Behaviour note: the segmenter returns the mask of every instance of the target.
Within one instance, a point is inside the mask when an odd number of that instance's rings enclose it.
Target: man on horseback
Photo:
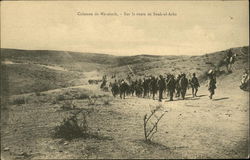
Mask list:
[[[232,65],[234,64],[236,55],[233,54],[232,50],[231,48],[227,54],[226,58],[224,60],[226,63],[226,65],[228,73],[232,73]]]

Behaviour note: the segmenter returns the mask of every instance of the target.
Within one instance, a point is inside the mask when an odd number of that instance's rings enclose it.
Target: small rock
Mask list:
[[[67,141],[66,143],[65,141],[64,145],[68,145]]]
[[[9,151],[11,149],[9,147],[5,147],[4,150],[5,151]]]
[[[59,152],[64,152],[61,150],[59,150]]]

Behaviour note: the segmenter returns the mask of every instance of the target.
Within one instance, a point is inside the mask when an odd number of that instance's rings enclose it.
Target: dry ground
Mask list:
[[[235,82],[233,74],[218,79],[218,86],[214,100],[209,100],[206,86],[202,86],[199,91],[199,96],[194,98],[190,95],[191,90],[188,91],[187,99],[170,102],[166,99],[161,103],[156,100],[132,97],[128,97],[124,100],[110,97],[110,93],[104,93],[100,91],[98,86],[90,85],[84,85],[71,88],[60,89],[42,92],[38,96],[35,93],[27,95],[13,96],[11,100],[14,104],[8,106],[7,110],[2,111],[1,150],[3,159],[27,158],[40,159],[61,159],[84,158],[194,158],[247,158],[249,120],[248,93],[240,90],[237,83],[228,84],[230,80]],[[90,131],[98,135],[98,137],[85,139],[79,138],[68,140],[53,138],[52,134],[55,126],[61,123],[63,118],[69,116],[72,110],[62,110],[61,107],[67,100],[65,99],[72,99],[76,109],[83,109],[90,112],[87,119]],[[143,116],[149,113],[152,108],[160,103],[167,112],[159,124],[158,131],[154,136],[152,142],[150,143],[144,141],[143,125]],[[94,95],[99,95],[98,99],[94,105],[90,105],[86,98],[77,98],[77,94]],[[15,99],[21,99],[26,96],[25,104],[17,105]],[[58,99],[59,95],[64,95],[64,98]],[[222,83],[223,78],[227,83]]]
[[[25,51],[7,50],[4,56],[6,64],[1,67],[8,72],[1,72],[1,78],[9,82],[4,91],[10,94],[7,100],[1,99],[5,105],[1,107],[1,159],[49,159],[122,158],[162,158],[166,159],[207,158],[246,158],[248,154],[249,122],[249,92],[245,92],[239,89],[241,75],[248,64],[247,60],[248,46],[245,51],[240,48],[233,49],[239,54],[232,74],[222,74],[217,80],[217,87],[215,96],[213,100],[209,100],[207,88],[203,82],[197,97],[193,98],[189,89],[187,99],[183,100],[176,99],[172,103],[166,99],[161,103],[156,100],[132,97],[128,97],[124,100],[113,98],[109,92],[102,92],[97,85],[88,85],[87,80],[92,79],[100,79],[102,75],[100,70],[112,64],[106,71],[108,74],[116,73],[120,76],[126,76],[128,72],[127,63],[132,62],[131,66],[139,75],[158,74],[169,72],[176,73],[182,71],[190,73],[196,72],[199,77],[212,67],[207,62],[219,61],[224,55],[224,51],[208,55],[189,57],[182,56],[158,57],[145,56],[123,57],[117,57],[94,54],[86,54],[63,52],[31,51]],[[70,140],[53,137],[55,127],[61,124],[64,118],[69,117],[72,113],[81,109],[87,114],[87,120],[90,134],[96,135],[91,138],[77,138]],[[151,109],[161,104],[163,109],[168,111],[159,123],[158,130],[151,142],[144,142],[143,121],[144,115],[150,113]],[[97,101],[91,105],[88,96],[97,97]],[[69,109],[63,109],[62,106],[71,105],[76,107]],[[79,121],[84,120],[79,116]]]

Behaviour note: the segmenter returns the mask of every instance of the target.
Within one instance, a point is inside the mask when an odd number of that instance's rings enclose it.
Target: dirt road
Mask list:
[[[37,102],[21,105],[14,105],[9,107],[9,118],[1,135],[2,147],[2,157],[16,158],[53,159],[84,158],[190,158],[246,158],[247,154],[249,121],[248,122],[249,110],[248,97],[249,93],[240,90],[233,74],[228,77],[221,77],[228,83],[222,83],[221,79],[218,79],[217,89],[213,100],[209,100],[207,88],[203,85],[199,90],[198,97],[193,98],[189,89],[186,100],[176,99],[171,102],[166,99],[162,102],[148,98],[127,97],[125,100],[118,98],[110,98],[109,102],[106,106],[101,98],[95,105],[88,105],[86,100],[73,100],[77,108],[91,109],[92,113],[88,116],[88,121],[91,132],[96,132],[100,137],[96,139],[83,139],[79,138],[68,141],[61,139],[56,139],[51,137],[51,133],[53,129],[68,113],[60,111],[60,103],[47,102],[37,103]],[[143,115],[150,113],[151,109],[158,105],[162,105],[164,109],[168,111],[159,123],[158,131],[154,136],[151,143],[144,142],[143,123]],[[101,92],[97,86],[80,86],[63,89],[89,88],[94,92]],[[63,90],[56,90],[59,93]],[[50,91],[43,93],[50,94]]]

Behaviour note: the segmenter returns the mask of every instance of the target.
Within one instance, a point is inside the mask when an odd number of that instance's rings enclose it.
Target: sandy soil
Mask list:
[[[222,79],[219,79],[216,93],[213,100],[209,100],[207,88],[203,84],[198,93],[198,97],[193,98],[189,89],[186,100],[177,99],[171,102],[166,99],[162,102],[148,98],[127,97],[124,101],[118,98],[112,98],[110,93],[104,93],[99,90],[99,86],[91,85],[85,85],[43,92],[39,95],[31,94],[27,95],[33,99],[24,104],[18,105],[9,105],[7,109],[2,111],[1,142],[1,159],[53,159],[94,158],[167,158],[171,159],[202,158],[246,158],[248,154],[249,104],[248,97],[250,93],[240,90],[233,74],[226,77],[221,77],[228,83],[222,83]],[[62,122],[63,118],[70,115],[70,111],[65,111],[60,108],[65,101],[56,101],[47,98],[55,97],[64,91],[71,90],[75,92],[80,92],[73,89],[89,89],[92,94],[109,94],[111,97],[102,97],[93,105],[88,105],[88,99],[72,99],[76,109],[84,109],[90,111],[87,119],[90,131],[98,134],[99,138],[90,138],[88,139],[78,138],[71,140],[66,140],[52,137],[54,127]],[[168,111],[159,123],[158,131],[154,136],[151,142],[144,142],[143,121],[144,115],[150,113],[151,109],[158,105],[162,105],[164,110]],[[96,72],[89,72],[85,75],[93,76],[97,76]],[[103,103],[108,100],[108,104]]]

